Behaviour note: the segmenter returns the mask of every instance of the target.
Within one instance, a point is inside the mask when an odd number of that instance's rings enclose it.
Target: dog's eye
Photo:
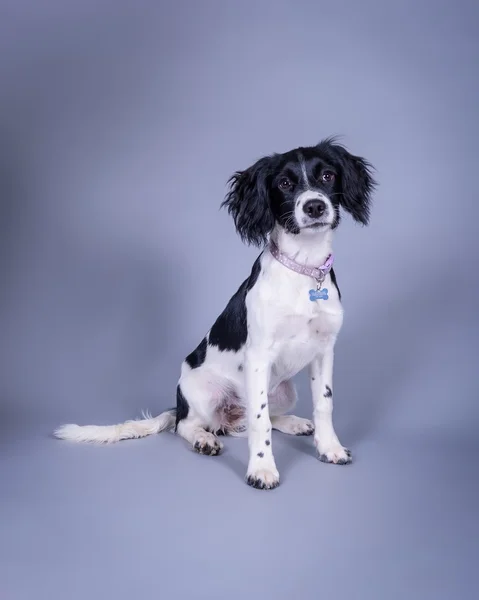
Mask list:
[[[279,182],[279,187],[284,190],[290,189],[292,186],[292,185],[291,181],[287,178],[282,178]]]
[[[335,174],[330,171],[326,171],[322,174],[321,178],[323,182],[327,183],[331,183],[335,181]]]

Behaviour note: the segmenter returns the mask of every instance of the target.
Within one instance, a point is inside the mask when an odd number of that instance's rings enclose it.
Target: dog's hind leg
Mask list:
[[[177,401],[176,432],[190,444],[197,453],[208,455],[216,455],[221,452],[223,445],[212,431],[216,429],[215,416],[215,399],[208,381],[198,369],[182,375],[177,388]]]
[[[293,382],[289,380],[281,383],[269,398],[270,415],[272,428],[286,434],[295,435],[312,435],[314,432],[314,426],[311,420],[293,415],[288,415],[284,414],[293,408],[297,401],[297,393]]]

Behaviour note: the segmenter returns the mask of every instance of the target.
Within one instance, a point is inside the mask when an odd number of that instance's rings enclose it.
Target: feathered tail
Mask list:
[[[121,424],[104,426],[90,425],[81,426],[74,424],[68,424],[60,427],[54,432],[54,436],[60,439],[78,442],[84,442],[98,444],[108,444],[128,439],[135,439],[162,432],[166,430],[170,430],[175,426],[176,416],[176,409],[172,409],[162,413],[158,416],[153,418],[148,414],[143,414],[143,419],[131,420],[125,422]]]

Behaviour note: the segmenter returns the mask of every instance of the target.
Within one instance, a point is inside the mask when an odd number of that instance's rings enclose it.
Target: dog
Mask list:
[[[373,192],[377,184],[373,177],[374,168],[366,159],[352,154],[334,138],[328,138],[315,145],[263,157],[245,170],[235,172],[228,182],[228,190],[222,205],[232,217],[242,242],[262,249],[251,271],[200,343],[183,361],[176,391],[176,406],[154,418],[150,416],[113,426],[91,426],[63,425],[54,434],[57,438],[82,442],[107,443],[173,430],[188,442],[197,453],[216,456],[224,447],[219,435],[235,435],[248,437],[249,459],[245,480],[248,485],[263,490],[276,488],[281,482],[273,454],[272,429],[291,435],[313,435],[319,460],[343,466],[352,462],[351,451],[341,444],[333,426],[333,368],[335,343],[343,322],[341,295],[333,265],[332,241],[344,210],[359,224],[368,225]],[[313,421],[289,414],[298,399],[292,377],[308,366],[313,405]]]

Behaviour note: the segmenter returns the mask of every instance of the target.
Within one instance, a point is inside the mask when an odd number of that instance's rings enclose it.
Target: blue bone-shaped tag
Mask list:
[[[309,296],[311,301],[314,301],[322,299],[323,300],[327,300],[328,298],[328,289],[324,288],[319,290],[315,290],[313,289],[309,290]]]

